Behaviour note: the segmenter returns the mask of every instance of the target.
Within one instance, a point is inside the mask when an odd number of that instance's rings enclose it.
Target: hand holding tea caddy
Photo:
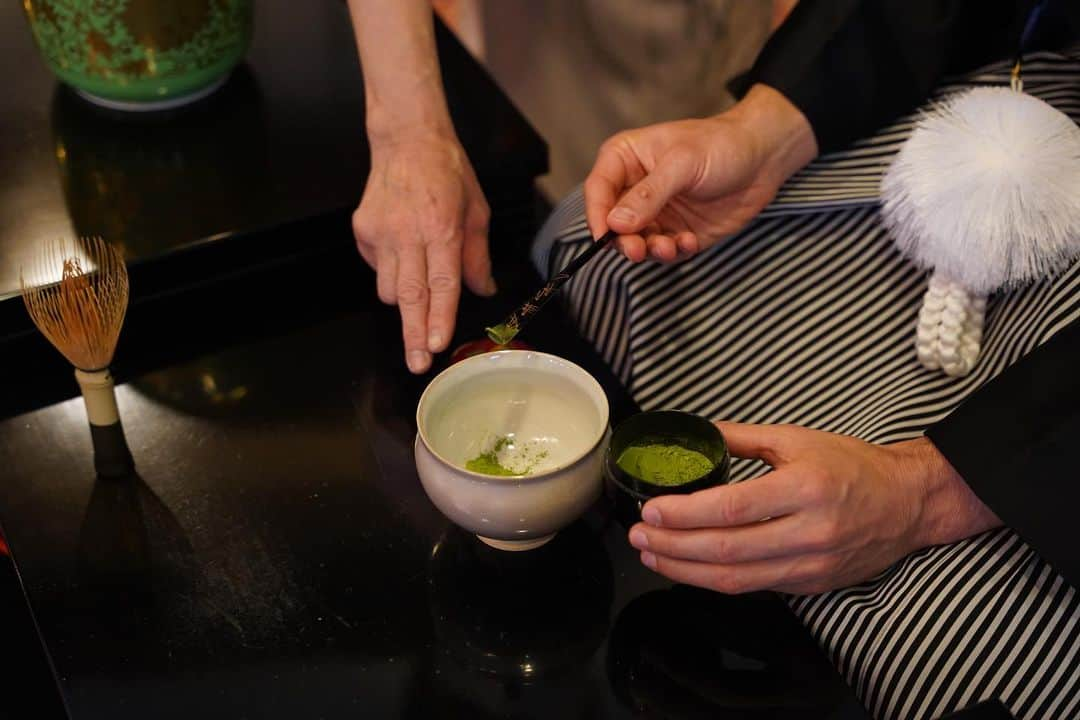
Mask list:
[[[690,495],[672,495],[651,499],[642,510],[643,521],[629,530],[630,543],[640,550],[643,564],[673,580],[729,593],[739,593],[767,589],[800,594],[821,592],[866,580],[911,552],[930,545],[956,541],[1002,524],[995,514],[984,505],[928,439],[923,438],[887,445],[874,445],[857,439],[795,426],[718,423],[733,457],[761,459],[774,469],[750,481],[706,489]]]

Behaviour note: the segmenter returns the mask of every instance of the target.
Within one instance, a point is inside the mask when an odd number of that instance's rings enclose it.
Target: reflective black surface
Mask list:
[[[16,569],[8,553],[4,539],[0,534],[0,623],[3,633],[5,670],[0,676],[0,719],[26,717],[22,709],[32,708],[34,716],[46,720],[59,719],[67,716],[51,665],[39,637],[34,619],[27,605]]]
[[[641,564],[603,502],[541,550],[514,556],[493,551],[448,523],[428,501],[415,475],[412,454],[415,403],[426,380],[404,371],[395,310],[375,304],[372,277],[345,242],[337,253],[312,257],[133,306],[119,365],[119,402],[138,475],[117,481],[95,480],[82,402],[76,398],[0,421],[0,466],[10,469],[0,487],[0,516],[73,717],[318,717],[631,717],[637,714],[672,717],[792,717],[858,717],[849,693],[804,631],[774,598],[742,600],[742,615],[728,610],[738,604],[707,593],[685,604]],[[551,306],[530,325],[527,342],[577,360],[598,377],[612,401],[614,422],[635,411],[624,392]],[[492,301],[466,300],[458,339],[477,338],[484,324],[508,310],[536,280],[519,258],[500,253],[496,277],[509,291]]]

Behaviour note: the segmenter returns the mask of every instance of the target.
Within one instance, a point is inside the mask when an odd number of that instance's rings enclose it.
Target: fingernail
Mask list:
[[[442,334],[436,331],[432,331],[429,335],[428,341],[429,349],[432,353],[439,352],[442,348]]]
[[[646,551],[641,553],[641,562],[648,568],[655,571],[657,566],[657,560],[654,554]]]
[[[485,292],[489,295],[494,295],[497,291],[497,286],[495,281],[493,277],[489,276],[485,284],[484,288]]]
[[[421,350],[411,350],[407,356],[407,362],[410,370],[415,373],[422,373],[427,369],[430,361],[430,354]]]
[[[641,550],[644,550],[648,548],[648,539],[645,533],[639,529],[635,529],[631,531],[629,538],[631,545]]]
[[[657,527],[661,526],[661,515],[659,510],[652,506],[646,506],[642,512],[642,517],[643,521],[652,526]]]
[[[615,207],[609,215],[609,221],[612,221],[620,223],[631,224],[635,223],[637,219],[637,214],[628,208],[624,207]]]

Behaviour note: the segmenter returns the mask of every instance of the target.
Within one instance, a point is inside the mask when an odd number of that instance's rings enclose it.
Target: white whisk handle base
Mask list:
[[[75,376],[83,396],[90,424],[97,426],[110,426],[119,422],[119,414],[114,387],[114,382],[108,369],[87,372],[79,369],[75,369]]]

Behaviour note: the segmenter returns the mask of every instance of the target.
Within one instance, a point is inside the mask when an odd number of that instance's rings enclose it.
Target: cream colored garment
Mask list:
[[[616,131],[668,120],[712,115],[734,102],[725,85],[732,77],[749,68],[768,35],[773,9],[771,0],[485,0],[483,4],[484,60],[499,83],[550,144],[551,173],[541,184],[551,198],[560,198],[589,173],[599,145]]]

